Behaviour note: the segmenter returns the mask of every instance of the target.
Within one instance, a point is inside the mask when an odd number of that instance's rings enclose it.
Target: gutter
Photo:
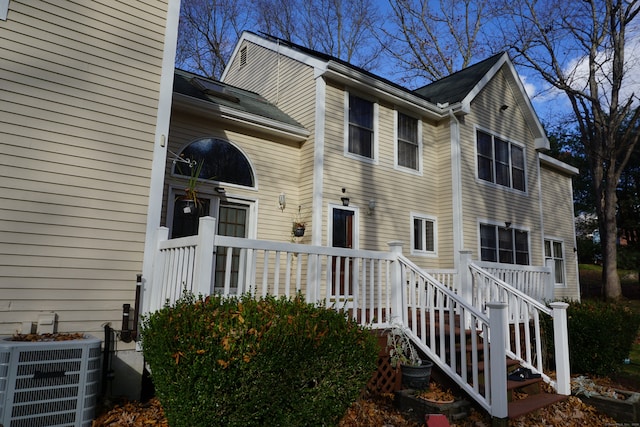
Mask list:
[[[394,104],[400,106],[409,110],[438,121],[447,117],[450,106],[441,107],[413,94],[408,90],[384,81],[379,77],[375,77],[365,74],[339,63],[332,61],[328,61],[326,69],[320,70],[319,75],[344,84],[354,88],[376,93],[377,96]]]

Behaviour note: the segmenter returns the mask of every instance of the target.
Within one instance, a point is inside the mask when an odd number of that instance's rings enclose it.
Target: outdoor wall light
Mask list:
[[[349,201],[350,201],[349,197],[346,196],[346,188],[343,187],[341,190],[343,194],[343,197],[341,197],[342,205],[345,206],[349,206]]]
[[[286,206],[286,196],[284,192],[281,192],[278,198],[278,202],[280,210],[283,212]]]
[[[511,227],[511,225],[512,223],[508,221],[506,222],[505,223],[505,227],[506,229],[510,229]]]
[[[226,192],[225,188],[221,187],[215,187],[215,191],[219,194],[221,195],[225,195],[226,193]]]
[[[374,211],[376,207],[376,201],[375,199],[371,199],[368,203],[368,215],[371,215]]]

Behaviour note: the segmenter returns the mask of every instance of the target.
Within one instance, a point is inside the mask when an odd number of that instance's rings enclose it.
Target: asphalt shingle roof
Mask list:
[[[174,92],[215,104],[231,108],[240,111],[252,114],[302,128],[302,125],[258,94],[253,92],[249,91],[214,80],[210,79],[183,70],[175,69],[173,89]],[[221,88],[219,92],[215,90],[206,90],[206,86]]]
[[[445,103],[454,104],[463,100],[498,61],[504,53],[500,53],[434,82],[415,90],[414,92],[434,103]]]

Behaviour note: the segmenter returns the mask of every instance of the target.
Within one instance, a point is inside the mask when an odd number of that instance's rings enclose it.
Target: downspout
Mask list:
[[[451,141],[451,152],[452,212],[453,238],[453,247],[454,269],[459,270],[461,264],[459,255],[463,245],[462,200],[461,187],[461,159],[459,122],[452,109],[449,109]]]

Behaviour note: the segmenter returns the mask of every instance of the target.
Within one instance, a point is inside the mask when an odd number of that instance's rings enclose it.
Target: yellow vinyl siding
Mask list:
[[[543,265],[539,193],[537,157],[533,136],[522,113],[521,107],[514,96],[514,92],[501,70],[476,97],[471,105],[471,113],[465,116],[460,129],[462,165],[464,228],[464,248],[473,250],[476,259],[479,255],[478,220],[498,221],[498,223],[511,222],[515,228],[527,229],[529,238],[530,265]],[[477,179],[476,138],[476,124],[482,130],[500,137],[524,148],[525,161],[526,193]],[[499,110],[504,103],[510,107],[504,111]]]
[[[570,215],[559,214],[573,212],[573,199],[571,177],[567,176],[541,166],[542,210],[545,234],[545,238],[559,239],[563,242],[566,287],[555,287],[555,295],[556,299],[580,299],[579,281],[577,270],[577,255],[574,249],[574,218]]]
[[[441,244],[452,235],[442,227],[448,223],[450,200],[439,199],[440,174],[449,169],[448,165],[439,166],[440,150],[448,150],[448,138],[442,145],[438,137],[440,132],[434,123],[423,121],[422,127],[423,149],[423,176],[395,170],[394,105],[382,102],[378,105],[377,132],[378,148],[377,165],[344,156],[344,111],[345,93],[349,88],[329,83],[327,87],[326,100],[326,112],[324,174],[324,209],[328,203],[340,204],[341,188],[346,188],[346,193],[350,200],[350,206],[360,208],[360,249],[389,250],[388,242],[398,240],[403,241],[403,253],[408,256],[411,251],[411,212],[437,217],[438,247],[438,258],[410,257],[424,268],[436,268],[451,261],[451,254],[442,253]],[[367,215],[368,200],[376,200],[376,209],[371,215]],[[323,228],[327,230],[327,212],[323,211]],[[358,92],[352,93],[376,101]],[[443,192],[448,198],[451,190]]]
[[[58,330],[101,334],[104,322],[119,324],[123,303],[133,304],[136,274],[141,272],[147,215],[147,207],[167,8],[167,1],[116,3],[105,0],[92,2],[10,1],[8,20],[0,22],[0,37],[3,41],[3,59],[0,63],[0,83],[3,89],[0,108],[0,334],[14,334],[24,321],[36,322],[38,312],[58,312]]]
[[[252,189],[235,186],[224,186],[227,193],[227,198],[244,198],[249,201],[256,200],[258,209],[257,214],[257,238],[261,239],[281,241],[290,241],[291,237],[292,222],[299,204],[298,185],[300,151],[299,144],[271,139],[246,129],[235,128],[227,123],[218,123],[205,119],[173,112],[169,149],[178,153],[189,143],[199,138],[214,137],[224,139],[238,147],[247,157],[254,169],[254,176],[257,187]],[[167,163],[167,182],[179,190],[184,187],[185,179],[171,177],[172,163]],[[214,184],[202,183],[198,187],[198,191],[206,192],[215,195]],[[279,210],[278,197],[283,191],[286,196],[286,207],[284,211]],[[304,239],[309,239],[309,234],[305,233]]]

